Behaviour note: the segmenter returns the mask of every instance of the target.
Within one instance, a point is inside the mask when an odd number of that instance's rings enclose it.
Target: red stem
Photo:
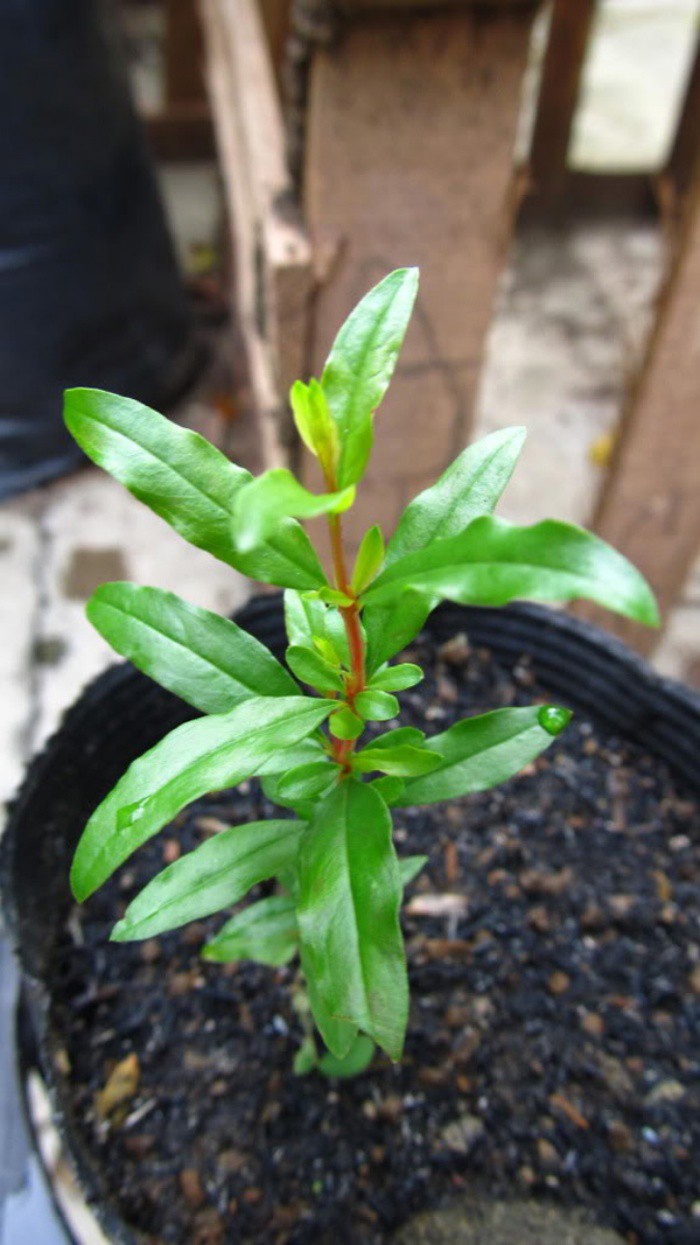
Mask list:
[[[334,572],[336,585],[339,591],[353,599],[351,605],[339,608],[346,630],[351,661],[351,676],[346,689],[346,697],[349,707],[353,710],[355,698],[365,687],[366,680],[364,643],[360,621],[360,613],[349,581],[345,560],[342,537],[342,523],[339,515],[331,515],[328,520],[330,533]],[[333,740],[333,757],[343,768],[346,773],[350,771],[349,758],[353,751],[355,744],[354,740]],[[328,486],[331,491],[335,491],[335,481],[329,478]]]

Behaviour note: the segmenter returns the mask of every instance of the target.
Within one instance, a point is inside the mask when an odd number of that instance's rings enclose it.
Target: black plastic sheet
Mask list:
[[[189,314],[144,134],[131,102],[119,30],[111,0],[0,0],[0,499],[57,476],[84,459],[62,425],[61,390],[74,384],[111,389],[156,405],[177,385],[188,337]]]

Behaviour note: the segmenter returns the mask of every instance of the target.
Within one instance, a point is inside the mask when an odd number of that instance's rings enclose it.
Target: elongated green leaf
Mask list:
[[[204,794],[234,785],[262,770],[265,763],[312,732],[334,708],[334,702],[300,697],[256,698],[242,702],[228,714],[211,716],[181,725],[133,763],[88,822],[76,850],[71,871],[71,884],[75,898],[80,902],[94,892],[122,862],[189,803]]]
[[[328,759],[321,737],[306,738],[291,748],[281,749],[271,754],[262,766],[256,771],[261,777],[261,784],[266,797],[272,802],[293,810],[302,820],[306,820],[312,806],[308,801],[292,796],[283,795],[280,790],[288,771]]]
[[[409,857],[399,858],[398,863],[401,883],[404,888],[417,876],[427,862],[429,857],[422,855],[415,855]]]
[[[370,745],[357,754],[353,762],[353,768],[360,773],[380,772],[397,777],[408,778],[427,774],[439,767],[442,759],[435,752],[408,744],[400,744],[394,747],[375,748]]]
[[[294,520],[286,520],[263,547],[248,554],[235,551],[231,528],[232,509],[236,495],[252,478],[250,473],[233,464],[199,434],[175,424],[139,402],[100,390],[80,388],[65,391],[64,418],[69,431],[88,457],[119,480],[136,497],[163,518],[190,543],[205,550],[242,573],[262,581],[300,589],[318,588],[326,582],[321,564],[304,530]]]
[[[204,713],[219,714],[228,712],[238,703],[253,696],[288,696],[300,692],[296,683],[264,645],[234,623],[218,615],[188,603],[173,593],[123,582],[102,585],[88,602],[86,613],[92,624],[115,650],[159,683]]]
[[[384,570],[364,596],[365,604],[391,600],[408,584],[430,595],[482,606],[500,606],[518,598],[562,602],[585,598],[649,626],[658,624],[658,613],[652,592],[643,577],[624,557],[596,536],[569,524],[548,520],[529,527],[518,527],[487,515],[474,521],[461,535],[435,542],[430,547],[400,559]]]
[[[366,532],[361,542],[357,555],[352,575],[351,586],[354,593],[358,596],[377,575],[384,561],[384,541],[380,527],[376,524]]]
[[[405,587],[389,604],[370,604],[363,610],[362,619],[366,635],[366,666],[370,675],[387,660],[406,647],[422,629],[432,607],[430,596],[411,588]]]
[[[388,667],[374,674],[369,685],[371,690],[379,690],[390,691],[405,690],[414,686],[424,678],[423,670],[417,665],[410,663],[402,663],[392,667]]]
[[[339,691],[344,691],[344,682],[340,672],[317,652],[302,646],[292,645],[286,650],[286,659],[290,668],[301,681],[324,691],[332,690]]]
[[[350,1048],[341,1041],[339,1049],[334,1032],[326,1030],[326,1018],[348,1021],[372,1037],[394,1059],[400,1058],[407,1019],[408,991],[404,953],[398,916],[402,890],[398,865],[392,842],[390,814],[380,796],[370,787],[349,778],[337,786],[320,804],[314,819],[302,837],[298,859],[299,895],[297,911],[305,972],[324,1011],[319,1015],[312,995],[315,1019],[328,1048],[341,1059]]]
[[[432,803],[490,789],[515,775],[549,746],[571,717],[570,711],[553,706],[536,706],[501,709],[461,721],[442,733],[426,740],[423,747],[441,756],[440,766],[425,776],[406,780],[403,791],[394,802],[398,806]]]
[[[493,511],[511,476],[525,440],[526,430],[520,426],[497,431],[472,444],[457,457],[435,484],[415,497],[405,510],[387,548],[386,561],[389,565],[408,555],[429,547],[435,541],[458,535],[475,519]]]
[[[299,483],[290,471],[284,468],[274,468],[253,479],[239,490],[234,503],[233,538],[236,549],[245,554],[268,541],[284,519],[295,518],[309,519],[325,514],[336,514],[344,511],[352,505],[355,495],[354,485],[336,492],[317,495],[312,493]]]
[[[294,863],[304,823],[287,820],[270,820],[232,826],[209,839],[167,867],[146,886],[129,905],[124,916],[112,930],[112,941],[134,941],[152,937],[235,904],[256,884],[273,877]]]
[[[339,488],[356,483],[363,475],[371,449],[373,435],[372,424],[373,413],[380,404],[391,379],[409,322],[418,287],[418,269],[412,268],[395,270],[370,291],[355,308],[338,333],[325,366],[321,382],[339,433],[341,455],[337,481]]]
[[[279,967],[293,958],[298,949],[298,932],[294,902],[289,896],[273,896],[253,903],[230,919],[209,943],[202,949],[202,957],[208,960],[223,963],[249,960],[273,967]]]

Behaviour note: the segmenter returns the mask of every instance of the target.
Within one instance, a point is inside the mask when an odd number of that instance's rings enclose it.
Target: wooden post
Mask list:
[[[286,397],[290,384],[305,371],[312,269],[310,244],[301,219],[286,161],[283,125],[271,59],[257,0],[200,0],[206,47],[206,74],[228,204],[235,256],[235,295],[237,319],[244,340],[266,467],[284,462],[289,435]]]
[[[661,302],[658,318],[644,367],[632,391],[622,424],[618,447],[597,508],[594,529],[632,560],[651,581],[664,617],[675,604],[700,545],[700,301],[700,185],[697,181],[688,205],[684,229]],[[604,624],[647,654],[653,650],[659,634],[606,614]]]
[[[476,387],[498,279],[510,240],[512,159],[522,80],[535,5],[496,3],[453,7],[392,5],[395,12],[358,13],[341,29],[338,43],[313,50],[309,88],[303,203],[313,243],[319,284],[313,327],[312,369],[318,376],[336,330],[361,295],[395,266],[421,265],[421,292],[402,358],[388,396],[376,417],[376,449],[356,506],[346,520],[351,540],[356,542],[368,521],[379,521],[389,533],[406,501],[440,472],[469,439]],[[353,8],[369,9],[368,0],[356,0]]]
[[[567,163],[572,127],[579,96],[582,72],[597,0],[554,0],[548,41],[543,68],[530,156],[530,172],[533,192],[540,201],[550,203],[562,197],[567,183]]]
[[[203,75],[203,53],[201,27],[194,0],[165,0],[165,100],[162,110],[145,118],[149,135],[156,154],[161,160],[194,160],[211,158],[214,153],[213,134]]]
[[[692,184],[700,161],[700,40],[698,40],[695,56],[687,86],[674,141],[666,171],[672,180],[673,188],[678,199],[682,200]]]

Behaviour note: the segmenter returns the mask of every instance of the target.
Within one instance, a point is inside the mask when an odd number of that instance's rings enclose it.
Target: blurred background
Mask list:
[[[380,521],[388,533],[409,496],[428,484],[472,437],[512,423],[528,426],[528,446],[501,510],[506,517],[529,523],[547,514],[592,525],[640,565],[661,597],[663,634],[643,637],[624,623],[618,631],[673,677],[700,682],[699,569],[700,228],[696,186],[700,104],[697,0],[489,0],[436,3],[426,0],[138,0],[35,4],[0,4],[4,72],[0,266],[0,607],[3,641],[0,657],[0,801],[10,797],[23,768],[83,684],[113,658],[83,617],[84,602],[99,582],[122,577],[173,588],[199,604],[229,612],[251,589],[229,568],[190,548],[104,474],[83,465],[60,427],[61,390],[69,384],[96,385],[139,397],[199,431],[251,470],[286,461],[308,472],[290,425],[285,395],[293,378],[319,371],[335,330],[361,294],[395,265],[421,264],[421,295],[398,374],[377,423],[377,452],[361,496],[360,522]]]

